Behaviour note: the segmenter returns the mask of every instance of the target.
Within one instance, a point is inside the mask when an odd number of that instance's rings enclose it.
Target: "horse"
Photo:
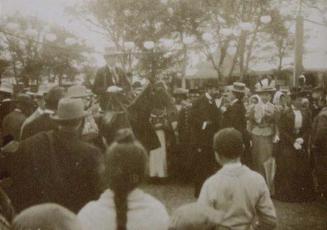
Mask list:
[[[100,136],[105,139],[108,146],[114,141],[117,131],[121,129],[127,128],[131,129],[135,136],[148,151],[155,149],[161,146],[154,129],[151,124],[149,119],[152,111],[156,108],[167,109],[170,113],[174,113],[173,101],[168,92],[166,85],[162,82],[156,82],[150,81],[139,95],[136,96],[126,104],[126,98],[120,94],[111,94],[108,98],[108,103],[109,105],[100,118],[98,124]]]

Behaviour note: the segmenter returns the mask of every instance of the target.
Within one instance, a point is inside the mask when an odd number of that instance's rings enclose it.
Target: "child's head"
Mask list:
[[[239,131],[234,128],[225,128],[216,133],[214,137],[214,143],[213,147],[215,151],[217,160],[221,163],[224,163],[220,161],[222,161],[226,162],[235,160],[239,158],[244,150],[244,144],[243,140],[242,135]]]

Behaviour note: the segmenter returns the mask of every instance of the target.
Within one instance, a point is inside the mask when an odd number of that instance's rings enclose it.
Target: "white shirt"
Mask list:
[[[238,163],[226,164],[225,166],[214,175],[207,179],[202,188],[199,196],[198,203],[212,207],[225,213],[221,225],[236,230],[247,230],[254,221],[256,216],[264,229],[273,229],[276,224],[276,215],[274,206],[270,197],[269,191],[264,179],[261,175]]]
[[[128,199],[127,226],[127,230],[167,230],[169,225],[169,217],[165,207],[156,199],[139,189],[135,189],[129,194]],[[108,189],[100,196],[99,200],[90,202],[83,207],[78,214],[78,218],[81,223],[84,230],[116,230],[116,214],[114,200],[114,193]]]

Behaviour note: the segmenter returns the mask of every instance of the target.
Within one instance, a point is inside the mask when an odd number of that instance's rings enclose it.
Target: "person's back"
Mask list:
[[[13,202],[18,210],[40,203],[47,202],[54,202],[62,205],[76,212],[89,201],[98,197],[99,174],[98,170],[100,165],[101,156],[98,149],[80,140],[78,131],[82,123],[82,117],[78,118],[79,114],[71,110],[71,114],[73,120],[68,120],[63,117],[60,117],[58,130],[46,132],[42,132],[27,139],[21,142],[17,152],[11,155],[9,162],[11,164],[10,173],[14,183]],[[65,111],[69,107],[74,108],[76,105],[74,100],[78,100],[78,105],[81,111],[83,110],[83,103],[77,99],[63,99],[63,106]],[[64,112],[59,112],[59,116],[63,116]]]
[[[218,172],[207,180],[202,187],[198,202],[212,207],[225,213],[221,225],[232,229],[241,230],[251,229],[250,227],[255,225],[255,221],[258,219],[259,226],[265,229],[273,229],[276,225],[276,213],[270,195],[268,188],[263,177],[240,163],[240,154],[244,148],[241,133],[233,128],[228,128],[222,130],[215,135],[214,142],[214,146],[216,153],[216,159],[224,166]]]
[[[154,229],[159,230],[168,230],[169,218],[166,209],[158,200],[142,191],[138,187],[145,177],[146,163],[147,156],[144,148],[135,139],[130,130],[120,130],[116,141],[108,149],[105,155],[105,169],[103,174],[105,186],[108,186],[97,201],[92,201],[79,211],[78,218],[82,224],[84,230],[139,230],[150,230]]]
[[[150,230],[154,229],[161,230],[166,230],[169,219],[165,207],[155,198],[139,189],[136,189],[130,193],[127,199],[128,204],[127,219],[128,220],[126,225],[128,230],[136,230],[140,229],[145,230]],[[114,193],[110,190],[106,190],[97,201],[90,202],[80,210],[78,217],[82,225],[84,230],[89,230],[93,229],[102,230],[113,230],[117,229],[117,224],[115,220],[116,216],[116,209],[114,201]]]
[[[246,166],[240,164],[236,165],[224,166],[221,170],[207,180],[203,186],[199,199],[199,203],[204,203],[214,208],[225,212],[224,219],[221,223],[224,226],[230,227],[233,229],[247,229],[248,226],[254,223],[256,214],[262,219],[267,218],[267,221],[273,221],[274,211],[269,192],[266,183],[261,175],[251,170]]]
[[[82,230],[81,226],[77,219],[75,214],[63,207],[59,205],[50,203],[45,203],[47,204],[42,204],[30,207],[23,211],[18,215],[14,218],[11,230],[28,230],[26,229],[33,230]]]
[[[23,140],[35,135],[43,131],[47,131],[56,129],[57,128],[57,124],[50,119],[50,114],[48,113],[44,113],[39,116],[25,125],[22,132],[21,140]]]

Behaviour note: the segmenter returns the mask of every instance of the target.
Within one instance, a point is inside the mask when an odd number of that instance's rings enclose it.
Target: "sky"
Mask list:
[[[78,35],[80,38],[85,40],[89,46],[94,47],[95,50],[99,52],[103,52],[105,47],[108,45],[104,37],[93,31],[91,31],[89,27],[84,25],[80,20],[69,15],[65,11],[65,7],[74,5],[74,4],[83,2],[83,0],[0,0],[0,16],[11,15],[18,12],[24,15],[33,15],[38,17],[45,21],[57,24],[63,26],[67,29]],[[310,39],[308,39],[304,45],[307,50],[311,50],[304,56],[304,66],[307,68],[327,68],[327,27],[324,27],[305,22],[305,31],[309,33]],[[322,21],[314,12],[305,12],[307,18],[316,21]],[[256,66],[254,66],[255,69],[264,70],[272,67],[264,63],[260,63]],[[98,65],[105,64],[101,54],[94,54]],[[292,58],[288,58],[285,62],[292,62]],[[281,6],[285,8],[286,6]]]

